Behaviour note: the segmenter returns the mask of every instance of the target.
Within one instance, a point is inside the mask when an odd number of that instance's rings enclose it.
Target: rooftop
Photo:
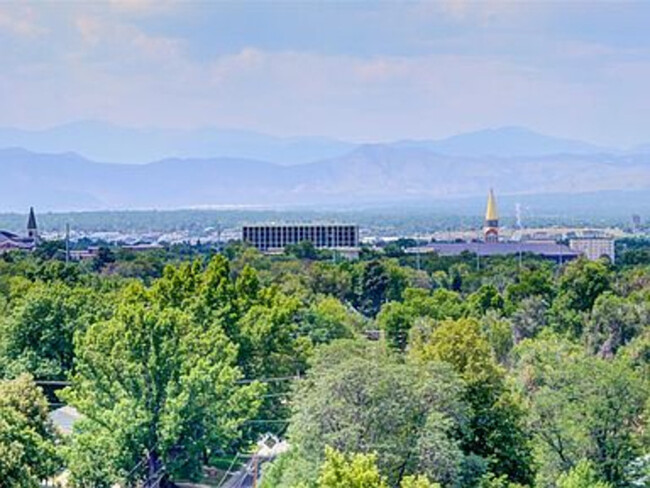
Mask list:
[[[578,257],[580,253],[571,249],[565,245],[555,243],[543,242],[498,242],[494,243],[484,242],[461,242],[457,243],[432,243],[425,246],[406,249],[410,253],[420,253],[435,252],[442,256],[451,256],[458,255],[464,252],[474,253],[480,256],[488,256],[509,255],[523,253],[531,253],[544,256],[553,257],[559,256],[568,257]]]

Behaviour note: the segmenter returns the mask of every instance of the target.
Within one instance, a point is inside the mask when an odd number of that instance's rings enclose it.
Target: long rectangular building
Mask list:
[[[576,259],[581,253],[562,244],[543,242],[489,242],[479,241],[477,242],[465,242],[443,243],[435,242],[422,247],[407,248],[405,252],[414,254],[421,253],[435,253],[441,256],[457,256],[463,253],[468,253],[475,254],[482,257],[515,255],[522,254],[532,254],[561,263]]]
[[[306,241],[310,242],[318,249],[338,249],[355,248],[359,246],[359,230],[357,225],[349,224],[303,224],[295,225],[263,224],[261,225],[248,225],[243,227],[242,234],[242,239],[262,251],[283,250],[286,246]]]

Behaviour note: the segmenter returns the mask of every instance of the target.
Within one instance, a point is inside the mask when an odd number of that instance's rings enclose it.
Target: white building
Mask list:
[[[570,239],[569,244],[571,249],[581,253],[590,260],[597,260],[606,255],[613,263],[615,260],[615,252],[614,239],[610,237],[578,237]]]

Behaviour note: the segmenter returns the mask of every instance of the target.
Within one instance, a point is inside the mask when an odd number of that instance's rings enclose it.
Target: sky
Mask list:
[[[575,138],[621,148],[650,141],[650,2],[546,1],[441,0],[437,2],[374,1],[228,2],[150,0],[5,2],[0,3],[0,126],[39,129],[81,120],[98,120],[131,127],[199,128],[208,126],[258,131],[282,136],[315,135],[354,141],[440,138],[466,131],[516,125],[553,135]]]

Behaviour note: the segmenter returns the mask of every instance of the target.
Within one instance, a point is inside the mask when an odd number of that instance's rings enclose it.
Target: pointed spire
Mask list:
[[[498,213],[496,201],[494,194],[493,189],[489,189],[486,212],[485,219],[486,222],[491,222],[498,221]]]
[[[35,230],[37,229],[37,225],[33,207],[30,207],[29,218],[28,217],[27,229],[30,230]]]

